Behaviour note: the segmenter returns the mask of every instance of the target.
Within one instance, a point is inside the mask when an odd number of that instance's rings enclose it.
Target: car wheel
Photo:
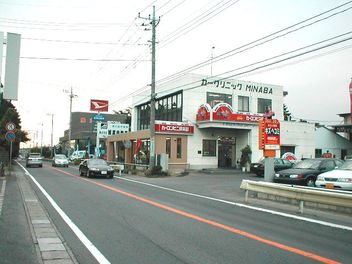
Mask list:
[[[39,165],[40,168],[44,167],[42,166],[44,165]]]
[[[309,177],[306,182],[306,185],[310,187],[315,187],[315,181],[313,177]]]

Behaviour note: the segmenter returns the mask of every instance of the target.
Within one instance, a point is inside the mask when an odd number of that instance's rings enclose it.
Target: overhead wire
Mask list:
[[[309,18],[301,21],[290,26],[265,36],[253,41],[231,50],[214,57],[211,59],[206,60],[193,66],[187,68],[164,78],[159,80],[158,79],[158,83],[167,81],[171,79],[178,78],[184,74],[184,73],[204,67],[210,64],[235,55],[259,46],[297,31],[330,18],[337,15],[352,9],[352,7],[350,7],[323,18],[315,21],[307,25],[304,25],[298,28],[282,34],[278,36],[274,37],[274,36],[287,30],[302,24],[325,14],[332,11],[342,7],[352,2],[351,0],[349,2],[328,10],[319,14]]]

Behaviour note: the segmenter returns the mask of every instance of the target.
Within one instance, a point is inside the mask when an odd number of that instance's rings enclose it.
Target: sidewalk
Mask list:
[[[72,264],[77,263],[70,251],[63,242],[60,235],[46,213],[23,172],[18,166],[14,166],[10,176],[8,172],[6,177],[0,177],[0,258],[2,264],[24,263],[29,264]]]

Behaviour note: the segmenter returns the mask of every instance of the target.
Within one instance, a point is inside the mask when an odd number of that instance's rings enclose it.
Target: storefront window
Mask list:
[[[216,156],[216,140],[203,140],[203,156]]]
[[[273,100],[269,99],[258,98],[258,113],[265,113],[268,109],[272,109],[272,101]]]
[[[177,158],[180,158],[178,159],[182,158],[182,138],[177,138]]]
[[[170,159],[171,157],[171,138],[167,137],[166,140],[166,155],[167,153]]]
[[[238,111],[241,112],[249,112],[249,97],[245,96],[238,96]]]
[[[155,105],[155,119],[157,120],[182,122],[182,92],[161,98],[157,99]],[[138,113],[138,130],[148,129],[150,126],[150,103],[148,103],[137,107]]]
[[[217,93],[207,92],[207,103],[212,107],[219,103],[226,103],[232,106],[232,95],[224,94]]]

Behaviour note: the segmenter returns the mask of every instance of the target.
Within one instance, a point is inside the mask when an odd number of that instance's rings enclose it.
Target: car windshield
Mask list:
[[[66,156],[64,155],[56,155],[55,158],[58,159],[66,159]]]
[[[107,162],[105,160],[101,159],[90,159],[88,162],[89,165],[107,165]]]
[[[338,169],[341,170],[352,170],[352,161],[347,161],[343,163]]]
[[[304,160],[297,163],[293,166],[293,168],[300,169],[318,169],[319,166],[321,162],[321,160],[310,160],[306,159],[308,160]]]

